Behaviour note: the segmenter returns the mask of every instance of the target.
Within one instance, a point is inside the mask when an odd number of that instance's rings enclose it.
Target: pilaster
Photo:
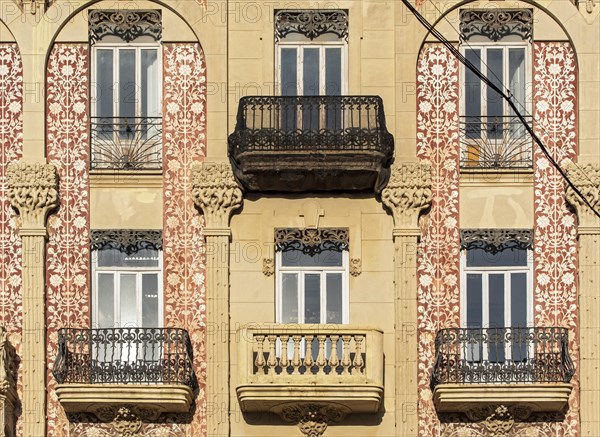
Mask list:
[[[206,413],[208,437],[227,437],[230,433],[229,413],[230,409],[229,384],[229,266],[229,248],[231,232],[228,224],[232,212],[241,207],[243,199],[242,192],[235,180],[231,168],[227,163],[217,162],[206,162],[193,168],[193,180],[192,193],[195,203],[204,212],[205,224],[204,232],[206,239],[206,288],[207,360],[207,409]]]
[[[567,186],[566,193],[567,202],[576,210],[578,218],[578,238],[579,304],[580,364],[579,368],[580,388],[580,404],[581,436],[595,436],[600,435],[600,419],[597,414],[600,407],[600,376],[598,372],[600,365],[600,357],[598,353],[600,340],[600,220],[571,188]],[[587,164],[578,166],[572,165],[567,168],[568,177],[591,204],[596,211],[600,211],[600,164]]]
[[[22,356],[23,376],[23,395],[22,406],[24,426],[24,435],[34,437],[45,436],[46,397],[45,388],[46,361],[45,330],[44,258],[46,234],[45,222],[49,212],[58,206],[58,180],[56,168],[52,165],[39,163],[31,164],[22,162],[8,166],[7,172],[10,202],[20,215],[19,232],[22,240],[23,266],[22,270],[23,310],[23,335]]]
[[[429,207],[432,195],[431,186],[431,168],[429,164],[411,163],[404,163],[393,168],[390,180],[387,186],[382,192],[382,201],[392,212],[394,219],[394,227],[393,234],[395,251],[394,258],[395,282],[395,363],[396,437],[416,436],[418,431],[418,422],[417,409],[418,405],[417,378],[418,371],[417,358],[417,267],[418,245],[420,233],[418,222],[419,214]]]

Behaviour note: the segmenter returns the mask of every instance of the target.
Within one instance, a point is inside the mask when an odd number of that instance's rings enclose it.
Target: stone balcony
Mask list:
[[[236,178],[249,191],[303,192],[312,191],[349,191],[380,192],[389,179],[394,150],[393,136],[387,131],[382,99],[377,96],[266,96],[262,97],[244,97],[240,99],[235,130],[228,138],[228,152]]]
[[[240,333],[237,396],[243,412],[269,412],[278,414],[285,419],[293,411],[308,405],[332,409],[341,417],[351,413],[378,413],[383,399],[383,334],[381,330],[368,326],[338,325],[271,325],[260,328],[245,328]]]

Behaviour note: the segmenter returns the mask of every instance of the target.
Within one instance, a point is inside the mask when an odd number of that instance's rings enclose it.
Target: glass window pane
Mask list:
[[[160,113],[159,105],[160,101],[159,95],[161,87],[158,81],[158,70],[157,49],[145,49],[141,51],[141,117],[157,117]]]
[[[482,114],[481,105],[481,80],[470,70],[465,67],[465,116],[474,118],[466,118],[466,133],[468,138],[475,138],[480,136],[481,122],[480,118]],[[481,59],[481,50],[477,49],[469,49],[465,50],[465,58],[477,68],[480,69]]]
[[[488,127],[488,137],[493,138],[502,138],[502,131],[501,118],[504,114],[504,102],[501,96],[489,86],[487,92],[487,105]],[[491,82],[502,90],[504,90],[503,65],[503,49],[487,49],[487,76]]]
[[[320,274],[306,274],[304,278],[305,284],[304,296],[305,298],[304,323],[314,323],[316,324],[321,323],[321,312],[320,289]]]
[[[281,323],[299,323],[298,316],[298,274],[294,273],[282,273],[282,291],[281,314]]]
[[[511,248],[510,247],[502,250],[500,252],[494,253],[477,248],[469,249],[467,253],[467,267],[500,267],[527,266],[527,249]]]
[[[135,75],[136,77],[136,51],[133,49],[120,49],[119,54],[119,117],[130,119],[136,116],[136,105],[137,93]],[[132,119],[127,121],[131,123]],[[121,129],[125,129],[124,125]]]
[[[467,313],[466,326],[470,328],[482,327],[482,274],[467,274]]]
[[[322,267],[341,267],[343,264],[343,256],[342,252],[333,250],[324,250],[320,253],[311,256],[303,253],[299,250],[290,250],[281,253],[282,259],[282,265],[288,267],[296,266],[307,267],[319,266]]]
[[[143,249],[136,252],[134,254],[128,255],[116,249],[102,249],[95,252],[98,259],[98,267],[158,267],[159,263],[159,254],[157,250],[149,249]]]
[[[137,326],[137,315],[136,292],[136,274],[120,274],[120,327],[133,327]]]
[[[326,275],[326,323],[343,323],[342,275],[341,273],[331,273]]]
[[[159,320],[159,302],[158,273],[151,273],[149,274],[142,274],[142,327],[151,327],[149,328],[159,327],[162,325]]]
[[[528,311],[527,298],[527,273],[511,273],[511,326],[513,330],[513,335],[514,339],[511,353],[513,361],[523,361],[527,359],[527,315]],[[522,336],[523,340],[519,341]],[[525,328],[521,330],[517,328]]]
[[[96,104],[95,117],[113,117],[114,108],[113,85],[114,87],[113,68],[113,49],[98,49],[96,52]],[[110,121],[106,120],[106,124]]]
[[[490,274],[488,278],[489,284],[489,328],[502,328],[506,326],[504,315],[505,309],[504,278],[504,274]],[[489,359],[492,362],[503,362],[505,357],[504,329],[495,330],[491,329],[488,331]]]
[[[281,96],[297,96],[297,48],[281,48],[281,75],[280,79],[281,87]]]
[[[325,55],[326,69],[325,86],[326,88],[325,95],[342,95],[342,84],[341,61],[341,48],[325,48]]]
[[[319,81],[320,77],[320,49],[316,48],[304,48],[303,73],[303,95],[308,96],[316,96],[321,94]],[[320,127],[320,109],[318,101],[305,100],[302,110],[302,121],[303,129],[308,130],[318,130]]]
[[[97,319],[95,325],[99,328],[111,328],[115,327],[114,312],[114,274],[110,273],[98,273],[98,280],[97,284],[98,288],[97,293]]]

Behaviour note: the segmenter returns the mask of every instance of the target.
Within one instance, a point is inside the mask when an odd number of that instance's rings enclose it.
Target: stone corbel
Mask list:
[[[5,432],[4,436],[11,437],[15,436],[15,406],[18,401],[16,386],[16,352],[14,348],[8,340],[8,334],[4,327],[0,327],[0,422],[2,426],[1,430]]]
[[[596,211],[600,211],[600,164],[594,164],[576,165],[572,164],[567,167],[566,172],[569,178]],[[600,220],[594,213],[575,192],[570,186],[566,186],[566,198],[568,202],[575,210],[578,216],[580,233],[592,232],[595,233],[600,233]]]
[[[321,437],[326,430],[329,424],[340,422],[346,416],[347,412],[344,408],[331,405],[309,404],[295,404],[283,408],[279,413],[280,417],[285,421],[291,423],[296,423],[303,434],[308,437]]]
[[[383,190],[381,195],[382,201],[392,212],[394,219],[394,225],[395,229],[418,229],[418,219],[421,212],[429,207],[431,203],[432,194],[431,185],[431,165],[424,163],[404,163],[393,167],[389,183]]]
[[[241,207],[243,200],[243,194],[234,177],[231,167],[226,162],[205,162],[193,167],[192,195],[195,203],[203,212],[205,217],[207,229],[227,229],[229,226],[229,220],[232,212]]]
[[[9,165],[7,171],[9,195],[11,205],[18,210],[21,222],[20,227],[21,231],[44,229],[46,219],[49,213],[58,206],[58,177],[55,165],[38,163],[32,164],[21,162]]]

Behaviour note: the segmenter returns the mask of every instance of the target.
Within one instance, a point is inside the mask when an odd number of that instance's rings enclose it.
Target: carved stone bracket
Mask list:
[[[45,229],[45,221],[48,214],[58,206],[58,179],[56,167],[50,164],[29,164],[21,162],[14,164],[10,164],[7,169],[9,196],[12,206],[19,211],[21,222],[20,229]]]
[[[490,437],[507,437],[513,435],[512,431],[515,421],[523,421],[529,418],[532,413],[532,409],[516,405],[511,406],[499,405],[489,405],[478,408],[473,408],[465,411],[466,416],[473,422],[482,422]]]
[[[197,206],[202,209],[205,216],[206,224],[206,228],[213,228],[224,229],[229,227],[229,219],[232,212],[242,206],[243,198],[243,194],[235,179],[231,168],[227,163],[221,162],[205,162],[193,167],[192,196]]]
[[[6,437],[13,437],[15,434],[15,414],[14,409],[17,402],[16,382],[17,378],[16,362],[17,358],[15,349],[8,340],[8,334],[4,327],[0,327],[0,426],[0,430],[4,431]]]
[[[275,17],[275,40],[278,41],[292,33],[303,35],[312,40],[324,34],[330,33],[346,40],[348,37],[348,13],[344,10],[281,10],[276,12]]]
[[[569,178],[596,211],[600,211],[600,164],[596,164],[576,165],[572,164],[567,167],[566,172]],[[579,221],[579,225],[580,229],[600,226],[600,220],[575,192],[571,187],[566,186],[566,198],[568,202],[576,211]]]
[[[487,228],[483,229],[462,229],[460,233],[460,239],[461,249],[470,249],[474,248],[481,249],[494,254],[500,252],[506,248],[529,249],[533,249],[533,230],[529,229],[496,229]]]
[[[469,9],[467,10],[462,10],[460,16],[460,37],[462,42],[466,41],[475,36],[482,36],[487,38],[492,41],[496,42],[508,36],[517,36],[524,40],[533,41],[533,11],[530,9]]]
[[[142,424],[142,420],[128,408],[124,407],[120,407],[113,421],[113,426],[116,431],[123,437],[132,437],[138,434]]]
[[[285,228],[280,228],[275,230],[275,250],[284,252],[294,250],[298,250],[305,254],[313,256],[327,250],[337,251],[340,252],[348,249],[349,243],[349,232],[347,228],[331,228],[309,229]]]
[[[89,40],[92,45],[108,36],[112,36],[126,42],[131,42],[142,36],[149,36],[155,41],[160,41],[162,37],[162,19],[160,10],[90,10],[88,16],[88,24]]]
[[[119,229],[103,229],[101,230],[91,230],[91,250],[115,249],[130,255],[144,249],[162,250],[162,230],[141,230]]]
[[[423,163],[405,163],[393,167],[389,183],[383,190],[381,195],[382,201],[393,213],[395,229],[417,229],[419,214],[430,206],[432,197],[431,182],[431,165]]]
[[[296,404],[290,406],[284,407],[279,414],[283,420],[292,423],[297,423],[300,430],[306,437],[317,437],[322,436],[329,424],[341,422],[348,412],[345,408],[339,406],[315,404]]]

